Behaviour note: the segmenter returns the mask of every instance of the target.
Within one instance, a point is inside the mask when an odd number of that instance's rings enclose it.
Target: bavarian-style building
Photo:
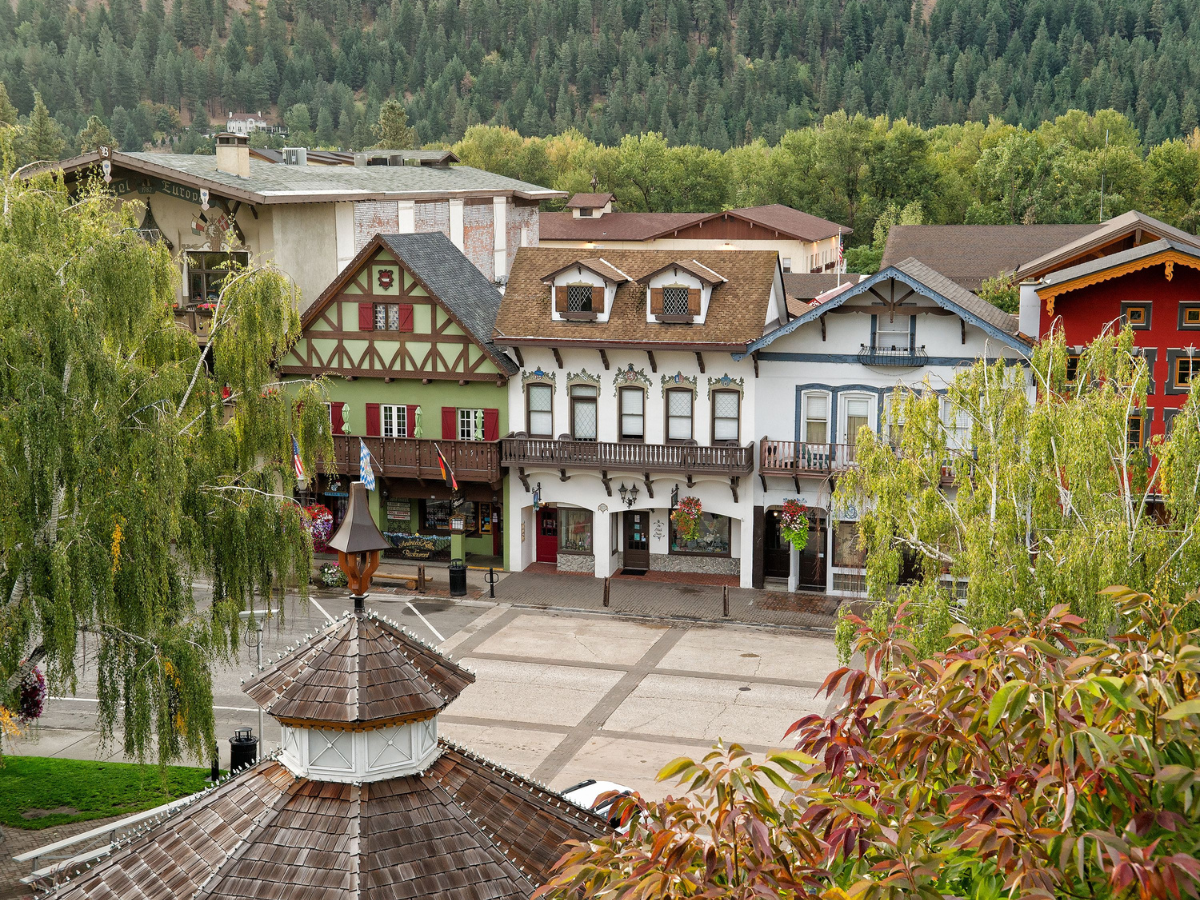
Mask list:
[[[507,491],[501,468],[499,437],[508,430],[508,380],[518,368],[490,339],[501,299],[497,290],[443,234],[442,233],[374,236],[302,316],[303,335],[280,366],[284,377],[327,376],[336,465],[333,471],[317,473],[309,485],[308,498],[331,509],[336,527],[344,516],[349,483],[359,477],[361,438],[370,452],[378,489],[369,493],[376,522],[393,545],[390,557],[417,560],[450,558],[450,513],[463,514],[466,525],[465,551],[474,561],[500,563],[504,554],[503,515]],[[455,474],[457,492],[443,479],[438,450]]]

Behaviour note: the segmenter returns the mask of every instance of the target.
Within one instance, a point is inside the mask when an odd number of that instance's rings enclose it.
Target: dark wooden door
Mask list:
[[[558,539],[558,520],[556,508],[542,507],[538,512],[537,537],[536,549],[537,561],[557,564]]]
[[[628,569],[645,571],[649,569],[650,563],[649,540],[649,515],[647,511],[626,511],[624,515],[624,568]]]
[[[765,512],[763,573],[765,577],[778,578],[788,578],[790,574],[790,563],[791,545],[782,537],[780,523],[780,510],[770,509]]]
[[[808,540],[804,550],[799,554],[799,563],[798,584],[805,587],[814,588],[824,591],[826,587],[826,555],[827,532],[826,520],[822,517],[810,517],[810,522]]]

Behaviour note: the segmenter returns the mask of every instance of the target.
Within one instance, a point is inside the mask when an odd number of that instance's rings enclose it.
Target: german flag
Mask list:
[[[439,464],[442,480],[451,490],[455,491],[459,490],[457,481],[453,470],[444,455],[439,446],[435,443],[435,448],[438,454]]]

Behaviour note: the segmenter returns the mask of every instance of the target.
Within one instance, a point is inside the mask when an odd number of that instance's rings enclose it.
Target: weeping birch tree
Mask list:
[[[82,661],[98,678],[98,727],[107,740],[119,735],[125,753],[141,758],[205,757],[214,737],[210,665],[237,647],[238,612],[253,603],[262,611],[290,583],[305,593],[312,548],[299,508],[292,501],[291,435],[296,435],[308,470],[332,451],[322,385],[313,382],[294,393],[278,389],[272,366],[300,332],[291,282],[273,268],[231,270],[224,279],[207,347],[176,325],[171,311],[179,272],[166,249],[139,236],[135,203],[119,207],[97,182],[71,196],[58,178],[45,174],[27,181],[8,175],[9,151],[5,156],[0,247],[0,635],[0,707],[12,708],[14,686],[33,664],[41,664],[52,692],[75,689]],[[199,578],[211,584],[212,603],[197,603],[193,586]]]
[[[1175,417],[1169,438],[1140,442],[1150,373],[1127,331],[1102,335],[1076,359],[1070,358],[1060,333],[1052,335],[1034,350],[1028,368],[980,362],[960,373],[945,391],[898,389],[885,413],[883,436],[860,432],[856,468],[838,483],[835,505],[860,509],[859,543],[866,552],[868,593],[878,625],[906,600],[922,626],[913,629],[926,653],[944,648],[947,631],[955,622],[977,629],[1003,624],[1017,607],[1037,617],[1063,602],[1100,633],[1115,623],[1114,606],[1100,591],[1110,584],[1123,584],[1180,602],[1200,584],[1200,404],[1190,400]],[[849,646],[849,627],[840,628],[842,650]],[[1194,605],[1183,604],[1184,614],[1200,620]],[[965,600],[956,597],[953,585],[965,583]]]

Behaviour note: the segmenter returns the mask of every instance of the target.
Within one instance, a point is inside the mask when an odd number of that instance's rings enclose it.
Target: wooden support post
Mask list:
[[[419,565],[418,567],[416,587],[418,592],[423,593],[426,591],[426,573],[424,565]]]
[[[610,578],[605,576],[603,587],[603,604],[604,608],[610,608]]]

